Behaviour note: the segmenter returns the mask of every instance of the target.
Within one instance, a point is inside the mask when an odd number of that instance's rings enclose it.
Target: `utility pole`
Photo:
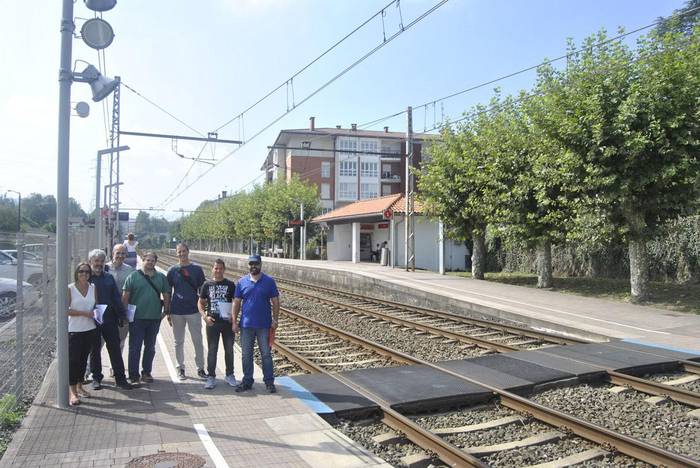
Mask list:
[[[102,187],[101,186],[101,160],[103,155],[108,154],[113,154],[114,152],[125,151],[129,149],[127,145],[114,148],[110,148],[97,151],[96,182],[96,194],[95,205],[96,209],[95,222],[95,227],[97,243],[97,248],[104,248],[104,238],[103,240],[104,229],[102,225],[102,217],[100,195]],[[110,254],[109,250],[114,243],[110,243],[107,253],[108,255]],[[107,198],[105,194],[105,201],[107,204]],[[111,237],[110,242],[113,240]]]
[[[62,0],[62,16],[60,25],[61,43],[59,78],[58,152],[57,174],[56,243],[56,313],[57,393],[57,403],[59,408],[68,408],[68,323],[66,311],[68,306],[67,288],[68,280],[68,218],[69,190],[70,106],[72,78],[72,43],[75,26],[73,22],[73,0]]]
[[[119,234],[119,197],[120,175],[120,97],[120,77],[116,75],[115,79],[118,83],[113,92],[112,125],[110,136],[111,149],[110,158],[110,164],[109,197],[108,208],[112,209],[111,214],[115,216],[115,220],[110,223],[109,238],[109,243],[110,249],[115,243],[115,239]],[[116,174],[116,184],[113,178]]]
[[[304,221],[304,206],[303,201],[300,204],[300,219],[301,223],[300,230],[300,260],[305,260],[306,254],[305,256],[306,233],[306,227]]]
[[[413,146],[412,106],[407,109],[406,159],[405,169],[405,227],[405,247],[404,245],[405,257],[406,271],[415,271],[415,223],[414,200],[414,177],[411,170],[413,166]]]

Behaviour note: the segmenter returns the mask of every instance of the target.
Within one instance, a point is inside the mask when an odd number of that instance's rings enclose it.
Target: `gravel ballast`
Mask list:
[[[655,406],[648,404],[644,400],[648,395],[633,391],[616,394],[608,392],[610,384],[584,384],[576,386],[549,390],[530,397],[536,402],[655,445],[670,451],[700,460],[700,419],[688,417],[689,407],[672,402]]]
[[[474,347],[469,347],[439,338],[431,338],[427,335],[416,334],[415,330],[392,327],[386,322],[368,320],[367,317],[358,316],[342,311],[335,310],[323,305],[300,299],[288,297],[285,300],[285,307],[289,309],[324,323],[392,348],[428,361],[434,362],[443,360],[462,359],[482,355],[485,350]]]

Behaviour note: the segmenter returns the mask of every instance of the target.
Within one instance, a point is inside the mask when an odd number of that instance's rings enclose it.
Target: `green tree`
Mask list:
[[[567,222],[570,216],[566,186],[570,183],[568,179],[567,161],[556,144],[545,136],[534,123],[541,109],[539,96],[523,93],[516,99],[511,96],[501,99],[499,93],[492,99],[489,110],[476,114],[477,138],[487,157],[484,173],[489,176],[484,181],[483,202],[492,208],[487,220],[499,236],[508,242],[537,249],[538,287],[547,288],[552,286],[551,243],[563,243],[567,230]]]
[[[632,301],[643,301],[648,293],[648,272],[646,244],[663,222],[692,211],[698,196],[698,156],[700,152],[700,101],[697,93],[700,85],[699,37],[697,29],[689,37],[677,32],[661,36],[654,34],[642,40],[636,52],[618,42],[596,45],[608,39],[604,32],[586,39],[578,53],[571,57],[564,71],[555,71],[549,66],[540,68],[537,89],[543,96],[546,108],[540,123],[544,133],[577,159],[573,170],[580,181],[575,206],[578,235],[620,238],[628,244]]]
[[[660,24],[656,27],[656,31],[660,36],[670,32],[680,32],[687,35],[691,35],[694,28],[700,21],[700,0],[687,0],[684,7],[674,11],[672,16],[668,18],[659,17]]]
[[[431,143],[426,149],[427,157],[418,180],[419,198],[427,215],[441,220],[449,236],[457,240],[473,240],[472,259],[472,276],[476,279],[484,279],[486,250],[485,237],[488,220],[491,215],[491,207],[484,203],[488,181],[484,170],[487,165],[487,155],[479,145],[478,130],[470,119],[458,124],[454,130],[449,122],[441,129],[441,138]],[[485,109],[478,107],[477,112]]]
[[[7,204],[0,204],[0,232],[15,232],[17,228],[17,209]]]

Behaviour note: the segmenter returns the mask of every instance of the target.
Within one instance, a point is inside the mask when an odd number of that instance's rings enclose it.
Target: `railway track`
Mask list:
[[[459,374],[436,364],[405,354],[304,316],[282,307],[284,319],[274,349],[300,368],[313,373],[323,373],[341,382],[379,405],[383,423],[399,433],[395,437],[407,439],[421,449],[411,455],[414,459],[422,457],[427,461],[436,457],[451,466],[485,466],[484,457],[491,457],[518,448],[543,445],[555,441],[585,440],[592,447],[568,455],[569,450],[562,450],[566,455],[557,462],[568,463],[569,457],[601,457],[612,451],[650,464],[669,466],[700,466],[696,460],[566,413],[537,402]],[[349,357],[354,357],[366,367],[377,367],[413,364],[428,366],[462,380],[483,387],[492,392],[498,404],[517,414],[521,421],[528,419],[539,429],[533,435],[504,443],[479,446],[455,443],[455,427],[451,434],[436,429],[440,424],[425,423],[421,424],[395,411],[377,396],[337,372],[357,367]],[[647,380],[610,372],[607,377],[614,383],[642,385]],[[656,383],[657,387],[666,392],[674,386]],[[688,363],[688,369],[692,369],[693,363]],[[390,434],[383,439],[393,439]],[[288,332],[281,332],[288,326]]]
[[[558,461],[568,463],[576,457],[581,460],[592,459],[607,455],[612,451],[618,451],[628,456],[653,464],[662,464],[668,466],[700,466],[690,458],[654,446],[648,443],[552,409],[536,402],[496,388],[474,379],[468,378],[444,368],[401,353],[396,353],[394,359],[398,361],[408,360],[415,364],[430,366],[466,381],[483,386],[494,393],[500,405],[511,409],[519,415],[517,420],[512,418],[507,422],[484,428],[454,428],[450,431],[437,431],[432,434],[443,436],[480,431],[524,420],[535,422],[538,429],[526,437],[505,442],[460,447],[469,454],[476,456],[489,456],[511,450],[548,444],[554,441],[572,447],[584,445],[580,443],[572,443],[571,434],[594,443],[597,447],[589,447],[585,451],[568,454]],[[282,310],[286,314],[291,314],[315,329],[339,337],[376,349],[382,349],[383,353],[392,352],[355,336],[309,319],[287,310]],[[303,352],[287,354],[289,359],[312,362],[313,366],[307,367],[311,371],[322,372],[335,377],[340,377],[325,365],[314,362],[314,357],[306,357]],[[349,386],[372,400],[377,402],[378,397],[352,383],[341,379]],[[425,457],[429,458],[433,451],[431,447],[423,447],[427,450]],[[280,350],[288,353],[283,344],[278,342]],[[391,435],[382,440],[392,440]],[[571,452],[571,448],[564,452]]]
[[[287,295],[316,302],[331,307],[414,330],[462,343],[476,346],[482,349],[494,352],[506,352],[527,349],[534,349],[561,344],[580,343],[586,341],[532,330],[522,327],[462,316],[455,314],[385,300],[293,281],[283,278],[276,278],[279,288]],[[191,258],[205,263],[212,260],[201,255],[192,255]]]

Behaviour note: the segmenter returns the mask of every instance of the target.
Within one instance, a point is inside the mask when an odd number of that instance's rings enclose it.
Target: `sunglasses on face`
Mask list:
[[[258,262],[257,262],[251,262],[247,265],[252,266],[258,266],[262,264]]]

